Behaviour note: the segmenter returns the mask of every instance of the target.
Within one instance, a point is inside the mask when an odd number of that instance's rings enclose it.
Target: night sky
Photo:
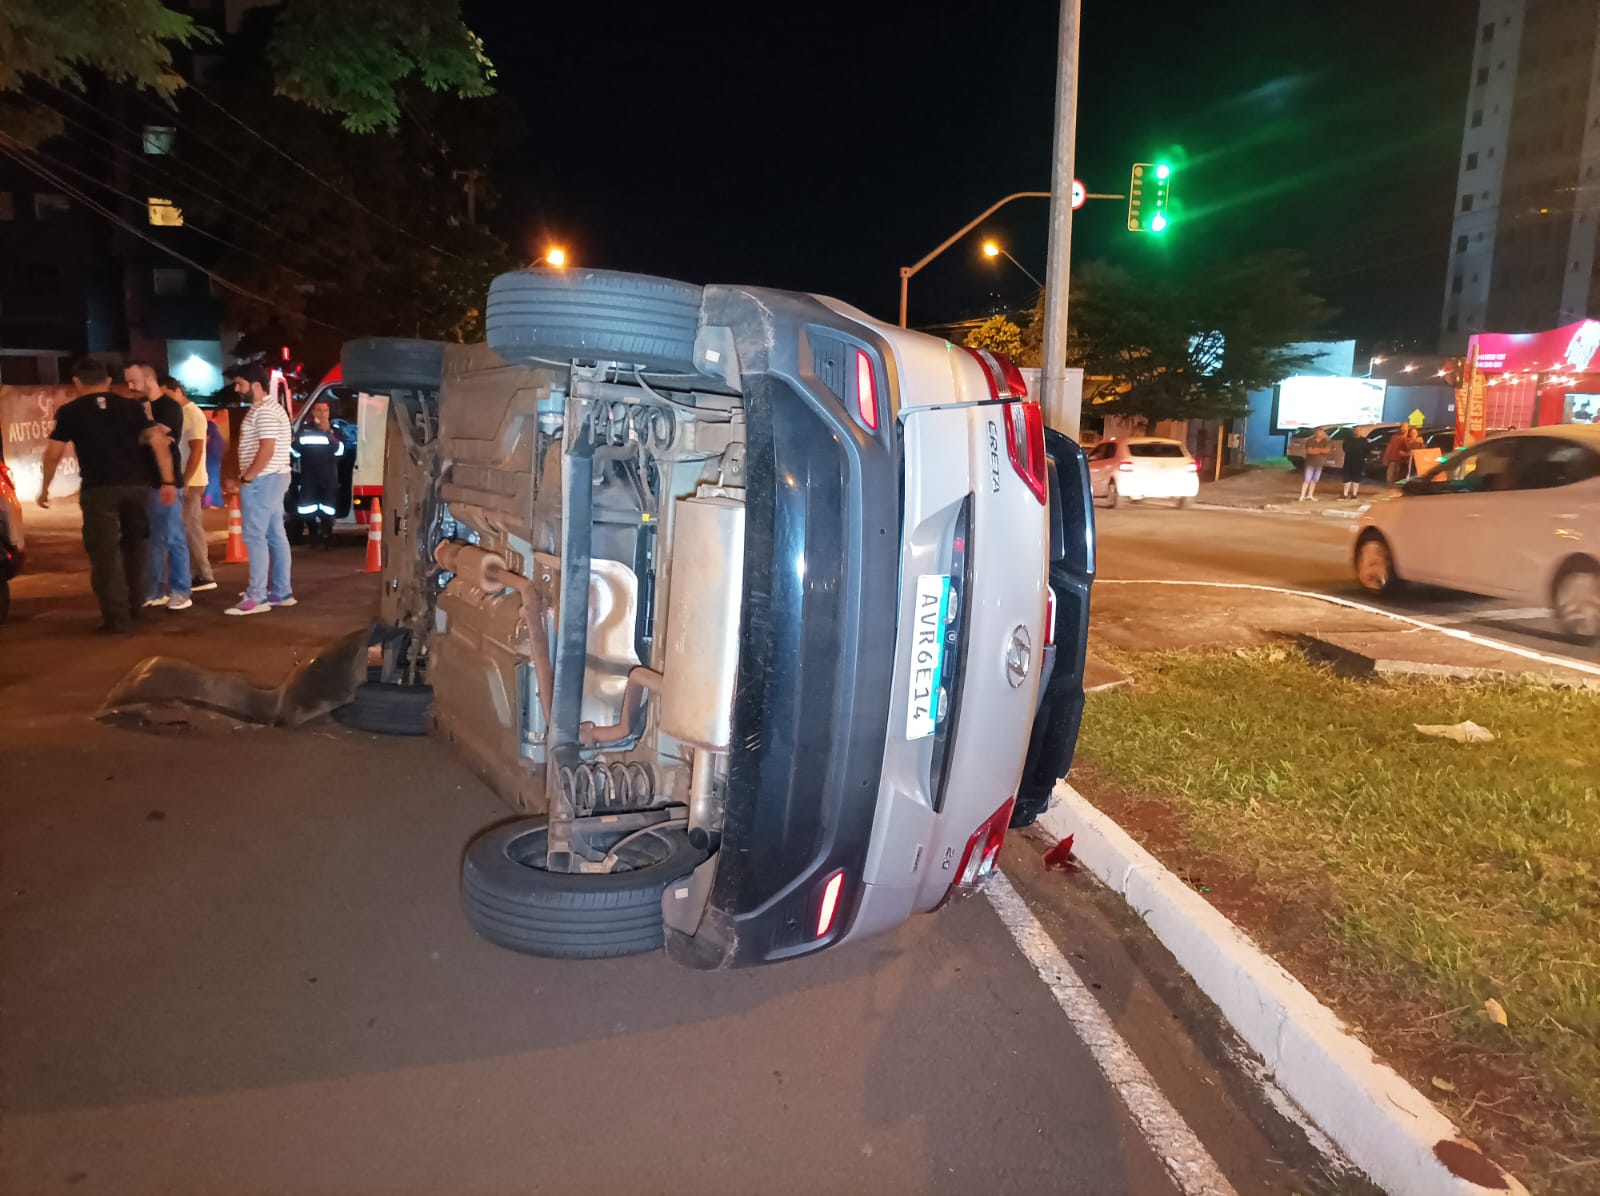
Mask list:
[[[466,0],[465,9],[531,130],[526,146],[497,170],[499,231],[532,258],[545,241],[560,241],[580,263],[704,281],[746,282],[834,294],[890,320],[896,313],[899,265],[911,263],[1004,193],[1048,189],[1058,5],[1042,0],[960,8],[961,20],[916,16],[934,6],[860,3],[660,5],[636,12],[629,6]],[[1338,309],[1326,331],[1370,338],[1435,340],[1477,3],[1472,0],[1340,0],[1339,4],[1240,0],[1176,3],[1084,0],[1077,173],[1092,191],[1125,192],[1132,161],[1172,160],[1178,221],[1164,239],[1126,233],[1124,204],[1092,201],[1074,222],[1074,262],[1155,254],[1160,261],[1287,246],[1305,253],[1314,289]],[[1034,286],[1011,263],[980,259],[979,234],[995,234],[1034,275],[1044,275],[1047,201],[1020,200],[912,280],[911,322],[951,320],[1030,302]]]

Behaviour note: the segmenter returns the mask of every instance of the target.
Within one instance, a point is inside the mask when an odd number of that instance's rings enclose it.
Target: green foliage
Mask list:
[[[341,114],[346,129],[362,132],[395,127],[400,119],[399,96],[401,85],[415,78],[429,91],[447,91],[466,98],[489,95],[494,72],[480,40],[460,19],[460,0],[288,0],[279,18],[270,51],[279,92],[321,111]]]
[[[1014,360],[1019,360],[1023,351],[1022,330],[1004,315],[996,315],[989,318],[968,333],[963,341],[967,347],[987,350],[1008,355]]]
[[[1321,300],[1304,289],[1305,273],[1288,253],[1272,252],[1195,267],[1185,272],[1161,262],[1134,269],[1093,262],[1073,271],[1067,365],[1084,367],[1087,393],[1097,414],[1132,414],[1156,420],[1225,417],[1245,414],[1250,391],[1269,387],[1310,362],[1287,347],[1308,340],[1327,313]],[[1023,338],[1031,353],[1042,349],[1043,323],[1038,308]]]
[[[340,115],[347,130],[366,132],[399,124],[401,94],[410,83],[468,98],[489,95],[494,72],[480,40],[460,19],[460,0],[289,0],[273,11],[275,30],[267,51],[276,72],[276,90],[317,110]],[[5,0],[0,6],[0,93],[20,90],[30,79],[80,89],[86,69],[169,97],[185,85],[173,68],[172,47],[215,41],[212,31],[159,0]],[[54,130],[24,128],[10,119],[20,106],[6,105],[6,131],[31,143]]]

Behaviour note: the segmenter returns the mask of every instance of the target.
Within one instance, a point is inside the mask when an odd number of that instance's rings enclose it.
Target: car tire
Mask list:
[[[1584,558],[1567,562],[1558,573],[1552,588],[1552,602],[1558,622],[1565,634],[1583,644],[1600,643],[1600,563]]]
[[[691,873],[706,857],[689,843],[686,831],[676,828],[641,838],[640,867],[609,873],[553,873],[544,869],[546,818],[520,818],[489,828],[469,842],[462,863],[462,901],[467,920],[482,938],[512,951],[549,958],[590,959],[614,957],[658,950],[663,944],[662,893],[668,885]]]
[[[1188,509],[1192,504],[1194,500],[1190,497],[1180,497],[1177,501],[1177,505],[1179,509]]]
[[[576,359],[615,362],[638,366],[654,374],[695,375],[694,347],[703,287],[651,276],[611,271],[534,269],[502,274],[491,284],[486,311],[487,344],[509,361],[566,363]]]
[[[400,736],[417,736],[427,732],[427,713],[432,704],[433,692],[431,685],[388,684],[370,679],[357,687],[353,701],[334,710],[334,718],[346,727],[371,733]]]
[[[345,343],[341,352],[341,379],[344,384],[369,392],[382,393],[393,389],[414,390],[437,390],[442,383],[444,346],[441,342],[406,338],[363,338]]]
[[[1121,500],[1115,482],[1112,481],[1107,484],[1107,504],[1109,508],[1114,509],[1118,508]]]
[[[1404,583],[1395,570],[1393,553],[1386,539],[1381,533],[1370,530],[1359,536],[1354,553],[1354,564],[1357,580],[1368,593],[1381,596],[1392,594],[1399,590]]]

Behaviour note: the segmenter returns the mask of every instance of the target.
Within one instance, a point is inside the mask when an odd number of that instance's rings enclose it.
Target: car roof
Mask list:
[[[1133,437],[1117,438],[1119,443],[1132,444],[1155,443],[1172,444],[1184,447],[1183,442],[1169,438],[1142,436]]]
[[[1543,436],[1566,439],[1585,444],[1592,448],[1600,449],[1600,425],[1588,424],[1564,424],[1512,429],[1497,434],[1493,439],[1505,437]]]

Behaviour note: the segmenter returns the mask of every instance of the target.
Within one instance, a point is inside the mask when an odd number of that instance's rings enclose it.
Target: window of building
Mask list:
[[[37,192],[33,197],[35,219],[42,222],[55,221],[66,218],[71,209],[66,196],[57,193]]]
[[[1461,212],[1471,211],[1473,207],[1473,196],[1469,193],[1461,196]]]
[[[0,191],[0,221],[13,221],[15,217],[15,209],[14,194],[9,191]]]
[[[1492,42],[1495,32],[1495,25],[1491,22],[1483,26],[1481,37],[1481,42],[1485,44]]]
[[[148,222],[151,226],[164,227],[181,227],[184,223],[182,210],[169,199],[160,197],[149,197],[147,201],[147,210]]]
[[[1489,75],[1489,70],[1487,66],[1478,68],[1476,75],[1476,85],[1483,85],[1487,83]]]
[[[1471,128],[1478,128],[1482,126],[1483,122],[1483,112],[1481,109],[1472,111],[1469,124]]]
[[[1461,275],[1455,275],[1452,280],[1450,291],[1451,295],[1460,295],[1463,290],[1463,279]]]
[[[1458,236],[1456,240],[1456,252],[1460,253],[1466,251],[1468,247],[1468,236],[1464,234]]]
[[[1470,171],[1478,168],[1479,156],[1477,152],[1471,152],[1466,155],[1465,169]]]
[[[147,155],[170,155],[174,149],[176,130],[173,126],[147,125],[143,127],[142,140],[143,152]]]
[[[177,267],[157,267],[152,269],[152,284],[154,295],[168,297],[182,296],[186,291],[187,281],[185,269]]]

